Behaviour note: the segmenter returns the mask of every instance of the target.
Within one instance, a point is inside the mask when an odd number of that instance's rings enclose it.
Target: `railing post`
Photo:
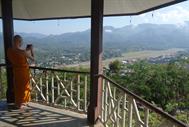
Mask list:
[[[144,121],[145,127],[148,127],[149,119],[149,109],[147,108],[145,108],[145,112]]]
[[[43,92],[43,80],[41,76],[40,78],[40,93],[42,96]]]
[[[100,114],[101,107],[102,91],[102,83],[101,78],[96,77],[96,75],[101,74],[102,74],[103,69],[102,68],[102,47],[103,23],[103,16],[104,0],[91,0],[91,54],[90,75],[91,79],[90,93],[90,103],[88,109],[88,122],[91,124],[95,124],[97,121]]]
[[[102,96],[101,109],[101,121],[104,122],[105,121],[104,117],[104,113],[105,109],[104,111],[105,104],[104,101],[105,103],[105,80],[103,78],[102,83]]]
[[[84,111],[87,112],[87,84],[88,86],[87,81],[87,76],[85,76],[84,87]]]
[[[133,108],[132,99],[129,95],[128,102],[128,127],[132,127],[132,121],[133,115],[132,117],[133,113]]]
[[[13,27],[13,15],[12,0],[1,0],[2,18],[3,29],[4,43],[5,53],[5,57],[7,68],[6,66],[7,76],[7,94],[6,92],[7,99],[7,103],[14,103],[14,91],[13,86],[14,88],[13,83],[13,71],[11,67],[9,66],[11,65],[10,62],[7,57],[7,52],[8,48],[12,47],[12,41],[14,32]]]
[[[58,81],[57,86],[57,93],[59,97],[60,94],[60,83]]]
[[[49,80],[47,72],[45,73],[46,81],[46,98],[48,104],[49,102],[49,90],[48,85],[49,87]]]
[[[0,97],[2,97],[4,93],[3,91],[3,83],[2,83],[2,67],[0,66]],[[1,99],[1,98],[0,99]]]
[[[54,105],[54,88],[55,90],[54,83],[54,75],[52,73],[51,84],[51,88],[52,92],[51,90],[52,96],[52,102]]]
[[[70,98],[72,101],[73,97],[73,81],[71,81],[70,84]]]
[[[80,109],[80,75],[77,75],[77,105],[79,111]]]
[[[104,121],[107,121],[108,113],[108,92],[107,83],[106,85],[107,81],[105,81],[105,82],[104,86],[105,84],[104,89]]]
[[[125,127],[126,125],[126,110],[125,112],[126,106],[127,96],[128,95],[124,94],[123,104],[122,111],[122,127]]]

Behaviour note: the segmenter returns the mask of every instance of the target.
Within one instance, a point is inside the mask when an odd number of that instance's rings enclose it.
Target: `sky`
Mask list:
[[[184,2],[161,9],[147,13],[136,16],[129,16],[109,17],[105,17],[104,20],[104,26],[112,26],[116,28],[122,27],[128,25],[136,25],[145,23],[162,24],[169,24],[184,25],[185,21],[189,21],[189,0],[185,2]],[[18,33],[22,32],[29,33],[40,33],[48,35],[53,34],[60,34],[70,32],[82,31],[86,30],[90,28],[90,19],[88,18],[84,18],[82,19],[72,19],[56,20],[36,21],[14,21],[14,30]],[[2,30],[2,26],[0,26],[0,33]]]

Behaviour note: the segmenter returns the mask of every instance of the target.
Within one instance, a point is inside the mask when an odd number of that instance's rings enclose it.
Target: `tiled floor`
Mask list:
[[[37,127],[87,127],[87,120],[86,115],[77,113],[70,111],[55,108],[38,104],[34,103],[29,103],[29,106],[27,110],[23,111],[19,110],[8,109],[6,103],[2,101],[1,103],[0,101],[0,127],[15,127],[19,126],[20,127],[24,126]]]

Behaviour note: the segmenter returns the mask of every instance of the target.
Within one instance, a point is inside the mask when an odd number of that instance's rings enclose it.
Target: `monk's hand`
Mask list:
[[[35,64],[35,59],[32,55],[32,59],[31,59],[34,64]]]
[[[35,67],[36,65],[37,64],[33,63],[29,66]]]

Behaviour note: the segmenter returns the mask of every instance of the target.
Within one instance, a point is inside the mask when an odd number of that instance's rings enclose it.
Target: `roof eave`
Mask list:
[[[143,10],[139,12],[134,13],[130,13],[114,14],[107,14],[103,16],[105,17],[120,16],[129,16],[138,15],[152,11],[163,8],[169,6],[180,3],[188,0],[176,0],[171,2],[170,2],[157,6],[144,10]],[[66,17],[59,17],[43,18],[30,19],[14,18],[14,20],[18,20],[29,21],[33,21],[46,20],[50,20],[65,19],[70,19],[85,18],[90,18],[90,16],[88,15],[86,16],[82,16]],[[1,16],[0,18],[2,18]]]

